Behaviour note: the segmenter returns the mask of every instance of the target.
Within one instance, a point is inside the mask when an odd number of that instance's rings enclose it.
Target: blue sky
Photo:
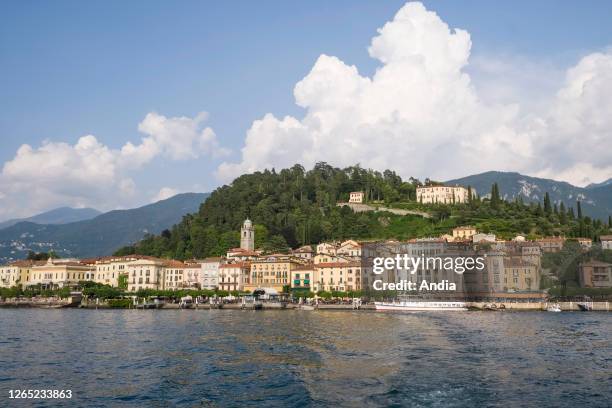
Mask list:
[[[194,116],[203,111],[210,113],[205,125],[213,128],[220,145],[233,151],[223,159],[204,154],[190,160],[172,160],[161,155],[135,170],[126,171],[136,187],[131,199],[99,201],[99,197],[65,193],[67,205],[97,205],[104,209],[147,203],[163,186],[179,191],[209,191],[224,181],[214,174],[222,161],[239,162],[247,130],[268,112],[279,118],[288,115],[301,119],[309,109],[296,106],[292,88],[309,73],[320,54],[335,56],[348,65],[357,65],[360,75],[372,76],[380,62],[370,57],[367,49],[377,30],[404,5],[403,1],[220,2],[104,1],[87,2],[69,1],[40,2],[28,1],[4,1],[0,7],[0,87],[3,108],[0,112],[0,165],[12,160],[20,146],[27,143],[36,150],[44,141],[74,145],[81,136],[90,134],[110,149],[119,149],[129,141],[136,145],[143,136],[137,126],[151,111],[167,117]],[[560,88],[565,71],[587,54],[608,50],[612,42],[612,3],[605,1],[576,2],[530,1],[496,2],[483,1],[425,2],[425,6],[452,28],[463,28],[471,34],[470,60],[520,61],[542,79],[542,94],[553,93],[553,88]],[[0,219],[61,204],[63,191],[55,191],[38,197],[28,196],[36,205],[14,207],[0,214]],[[470,65],[466,69],[476,86],[489,87],[498,82],[493,73]],[[511,87],[529,95],[529,80],[519,76]],[[5,179],[5,197],[15,192]],[[540,67],[551,70],[549,77]],[[111,187],[104,195],[113,194]]]

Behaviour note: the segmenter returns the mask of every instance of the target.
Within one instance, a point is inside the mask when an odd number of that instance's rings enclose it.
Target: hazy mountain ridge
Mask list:
[[[110,211],[88,220],[62,224],[40,224],[27,221],[23,221],[4,229],[0,230],[0,263],[24,257],[30,249],[39,252],[53,250],[61,256],[86,257],[109,255],[119,247],[138,241],[147,233],[156,234],[180,222],[184,215],[197,212],[209,193],[184,193],[158,202],[134,209]]]
[[[21,222],[28,222],[40,224],[63,224],[91,219],[103,213],[93,208],[82,208],[60,207],[29,217],[18,219],[12,219],[0,222],[0,229],[7,228]]]
[[[499,187],[501,196],[508,201],[521,196],[525,202],[534,201],[543,201],[544,196],[547,191],[552,201],[558,204],[562,202],[567,206],[576,207],[576,201],[581,201],[583,213],[591,217],[606,220],[612,212],[612,182],[608,181],[597,184],[592,184],[586,187],[578,187],[565,182],[528,176],[513,172],[502,172],[492,171],[447,181],[447,184],[469,185],[475,188],[480,196],[485,196],[490,193],[492,184],[497,182]]]

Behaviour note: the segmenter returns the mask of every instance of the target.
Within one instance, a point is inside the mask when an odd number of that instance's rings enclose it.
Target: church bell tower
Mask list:
[[[245,250],[252,251],[254,250],[254,229],[251,221],[247,218],[244,222],[241,231],[241,241],[240,248]]]

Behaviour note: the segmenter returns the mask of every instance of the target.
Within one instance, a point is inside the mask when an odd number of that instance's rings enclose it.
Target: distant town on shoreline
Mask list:
[[[303,245],[295,249],[275,251],[256,247],[258,228],[247,218],[240,228],[240,246],[229,250],[222,256],[178,260],[142,254],[130,253],[89,259],[57,258],[52,254],[31,254],[30,259],[12,262],[0,268],[0,288],[4,288],[4,296],[35,291],[74,290],[87,286],[87,282],[118,289],[126,293],[143,295],[152,291],[213,291],[221,296],[238,295],[263,290],[269,293],[309,297],[316,295],[342,297],[353,297],[371,293],[375,279],[391,282],[407,279],[418,282],[453,282],[463,296],[492,298],[501,296],[520,299],[541,299],[547,295],[542,291],[551,289],[560,295],[570,277],[576,282],[573,293],[610,293],[612,285],[612,234],[599,236],[595,245],[592,238],[553,236],[530,239],[520,233],[510,239],[500,239],[493,233],[480,231],[475,226],[462,225],[436,237],[427,237],[402,240],[365,240],[351,239],[322,242],[316,245]],[[476,192],[471,187],[436,185],[428,185],[415,188],[416,200],[423,211],[368,207],[365,191],[351,191],[348,200],[337,204],[338,208],[352,208],[351,213],[369,212],[382,214],[390,212],[400,217],[407,216],[430,217],[425,210],[441,206],[468,206],[477,200]],[[403,275],[398,271],[386,271],[382,277],[373,273],[371,259],[381,253],[417,256],[459,256],[471,253],[485,256],[485,268],[481,271],[471,271],[459,274],[436,267],[421,266],[414,275]],[[494,184],[488,207],[503,205]],[[538,209],[544,214],[559,215],[559,208],[552,209],[546,198],[544,206]]]

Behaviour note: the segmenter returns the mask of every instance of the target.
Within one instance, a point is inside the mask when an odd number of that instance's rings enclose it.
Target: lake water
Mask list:
[[[532,406],[543,407],[610,406],[612,399],[612,313],[489,312],[397,314],[342,311],[298,311],[160,310],[65,310],[1,309],[0,314],[0,406],[131,406],[135,407],[318,406],[402,406],[427,407]],[[71,389],[74,397],[69,401],[17,401],[8,399],[8,389]]]

